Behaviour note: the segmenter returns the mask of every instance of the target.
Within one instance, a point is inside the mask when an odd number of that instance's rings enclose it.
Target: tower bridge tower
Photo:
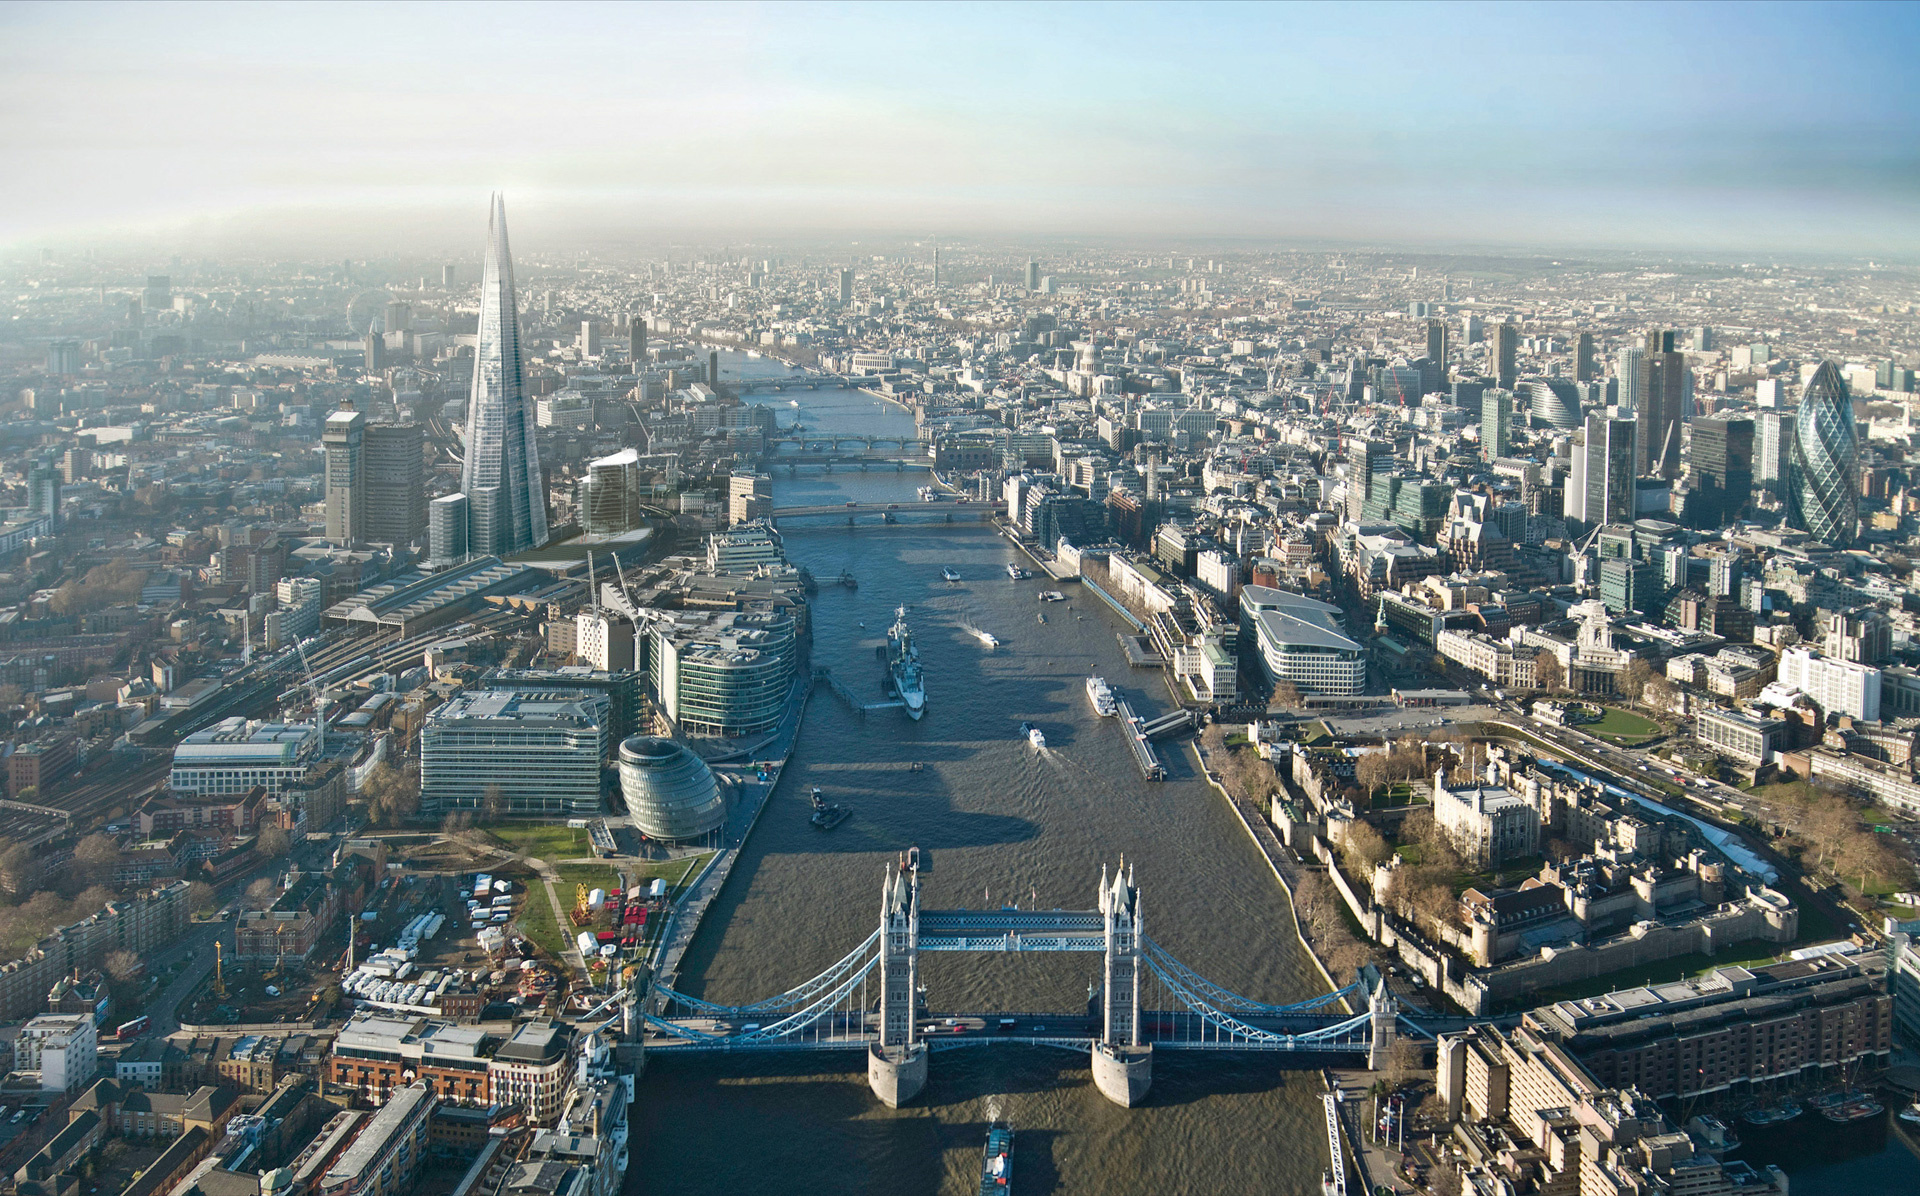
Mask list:
[[[926,1044],[916,1040],[917,964],[919,924],[918,868],[888,869],[883,886],[881,914],[881,984],[879,1041],[870,1046],[868,1064],[870,1087],[884,1104],[894,1108],[913,1099],[923,1087],[928,1077],[928,1050]]]
[[[1099,1091],[1115,1103],[1130,1108],[1144,1099],[1151,1085],[1151,1046],[1141,1044],[1139,1013],[1142,923],[1139,894],[1131,871],[1122,866],[1109,883],[1104,865],[1098,897],[1098,908],[1103,917],[1105,943],[1102,1037],[1091,1049],[1093,1079]]]

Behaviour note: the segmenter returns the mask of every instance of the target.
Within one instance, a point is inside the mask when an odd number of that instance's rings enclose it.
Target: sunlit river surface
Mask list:
[[[871,702],[883,700],[876,652],[896,604],[907,603],[928,672],[929,713],[916,724],[895,710],[857,718],[823,686],[813,695],[793,763],[683,964],[683,987],[714,1000],[749,1001],[790,988],[840,958],[876,926],[883,865],[917,843],[931,865],[922,890],[929,908],[1037,901],[1041,907],[1092,908],[1100,867],[1125,857],[1137,870],[1147,933],[1205,976],[1253,997],[1288,1001],[1320,991],[1313,969],[1290,932],[1287,900],[1226,805],[1199,780],[1187,748],[1168,748],[1169,781],[1144,783],[1113,724],[1090,711],[1082,679],[1097,671],[1147,717],[1172,706],[1159,673],[1129,670],[1115,638],[1122,621],[1077,584],[1037,622],[1042,580],[1009,581],[1015,549],[981,525],[846,527],[785,528],[787,554],[819,577],[813,655]],[[837,1192],[893,1195],[973,1192],[990,1106],[1015,1123],[1017,1193],[1317,1193],[1325,1149],[1314,1073],[1284,1070],[1272,1057],[1161,1053],[1147,1106],[1123,1111],[1094,1091],[1084,1056],[1042,1048],[998,1046],[935,1051],[927,1090],[908,1107],[888,1111],[868,1091],[862,1057],[853,1052],[652,1058],[637,1095],[630,1193]],[[1096,955],[922,956],[930,1008],[1081,1012]],[[911,505],[926,474],[775,471],[775,506],[879,500]],[[911,416],[866,395],[830,392],[761,399],[815,431],[912,432]],[[856,813],[833,833],[808,827],[805,796],[814,784]],[[1023,719],[1038,723],[1050,746],[1038,754],[1017,733]],[[966,631],[971,624],[1000,637],[991,651]],[[858,578],[857,591],[832,584],[843,569]],[[950,565],[964,580],[940,580]]]

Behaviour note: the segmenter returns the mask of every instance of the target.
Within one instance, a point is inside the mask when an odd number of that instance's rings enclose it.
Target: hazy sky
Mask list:
[[[68,244],[110,232],[158,233],[180,245],[254,240],[358,253],[476,243],[490,188],[506,190],[520,243],[868,231],[963,236],[1307,237],[1402,243],[1920,253],[1920,5],[1829,5],[908,5],[44,4],[0,2],[0,244]]]

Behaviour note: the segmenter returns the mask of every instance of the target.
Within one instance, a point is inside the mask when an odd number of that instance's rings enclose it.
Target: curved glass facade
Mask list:
[[[476,351],[468,406],[461,492],[469,498],[469,552],[503,555],[545,545],[549,535],[535,432],[535,410],[527,392],[523,354],[514,293],[514,279],[502,197],[493,196],[483,273]]]
[[[716,780],[709,766],[688,748],[669,739],[635,735],[621,742],[618,753],[621,789],[634,825],[649,837],[668,840],[695,839],[720,827],[725,821],[725,805]]]
[[[1857,535],[1859,491],[1858,449],[1850,394],[1835,365],[1825,361],[1808,383],[1798,411],[1792,439],[1788,495],[1788,524],[1838,548],[1851,545]]]

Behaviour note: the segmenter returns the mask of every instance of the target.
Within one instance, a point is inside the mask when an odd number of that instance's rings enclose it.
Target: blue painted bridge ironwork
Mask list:
[[[921,909],[917,867],[887,868],[879,928],[829,968],[788,991],[750,1003],[725,1005],[655,985],[641,1015],[651,1028],[648,1051],[865,1050],[874,1092],[891,1105],[911,1100],[925,1082],[929,1049],[1030,1042],[1092,1052],[1095,1084],[1115,1103],[1132,1106],[1145,1096],[1151,1080],[1151,1055],[1154,1050],[1272,1051],[1305,1068],[1359,1055],[1371,1067],[1381,1067],[1398,1033],[1432,1036],[1401,1015],[1383,980],[1370,988],[1363,980],[1302,1001],[1273,1004],[1238,994],[1199,974],[1142,932],[1140,896],[1129,872],[1101,875],[1097,910]],[[929,1012],[917,976],[917,957],[922,952],[1076,952],[1102,955],[1101,979],[1093,986],[1085,1014],[990,1011]]]

